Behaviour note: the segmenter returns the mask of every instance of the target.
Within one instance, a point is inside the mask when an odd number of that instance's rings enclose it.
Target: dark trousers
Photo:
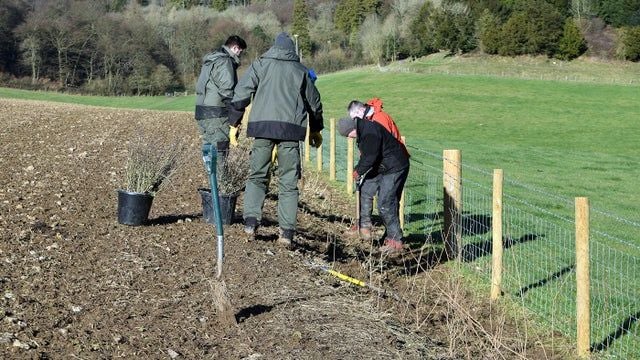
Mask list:
[[[399,212],[399,204],[402,193],[409,171],[409,166],[406,169],[392,173],[379,175],[378,180],[379,191],[378,192],[378,209],[386,229],[386,239],[391,239],[401,241],[403,236],[402,230],[400,225]]]
[[[367,178],[365,179],[360,188],[360,211],[359,228],[372,228],[372,223],[373,201],[379,190],[379,179],[380,175],[376,175],[375,177]]]

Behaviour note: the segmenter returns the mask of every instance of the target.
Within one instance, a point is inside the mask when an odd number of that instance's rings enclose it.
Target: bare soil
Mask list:
[[[225,227],[224,281],[237,325],[226,326],[220,321],[215,291],[221,280],[215,279],[216,249],[214,226],[204,223],[198,188],[207,185],[196,126],[191,113],[120,110],[51,103],[0,99],[0,306],[0,358],[11,359],[183,358],[188,359],[424,359],[563,358],[548,345],[550,341],[537,337],[462,286],[458,276],[429,257],[408,253],[396,259],[386,259],[369,250],[375,247],[344,236],[352,217],[350,198],[312,174],[306,174],[299,211],[299,226],[293,251],[277,246],[276,189],[272,189],[265,205],[265,224],[254,241],[247,242],[241,224],[242,197],[238,203],[236,223]],[[176,135],[189,144],[188,157],[171,182],[155,196],[148,226],[132,227],[116,223],[117,189],[122,188],[128,143],[140,131],[169,140]],[[320,263],[386,290],[386,295],[344,282],[311,265]]]

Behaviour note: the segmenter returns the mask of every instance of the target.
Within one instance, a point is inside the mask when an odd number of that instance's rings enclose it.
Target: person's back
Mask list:
[[[196,99],[195,118],[199,120],[208,118],[226,116],[227,112],[225,101],[229,101],[233,96],[233,89],[237,82],[236,71],[238,64],[225,49],[221,47],[205,55],[202,60],[203,64],[196,85]]]
[[[322,130],[322,106],[319,93],[310,78],[306,67],[299,62],[299,58],[295,52],[295,48],[286,43],[281,46],[274,45],[258,59],[253,62],[238,84],[233,102],[235,109],[243,109],[251,101],[252,107],[247,128],[247,136],[251,137],[301,141],[306,137],[307,115],[309,113],[309,126],[311,132],[318,132]],[[239,119],[237,114],[230,117],[232,125]]]
[[[228,119],[229,110],[228,105],[233,97],[237,79],[236,71],[239,64],[239,57],[246,47],[245,40],[233,34],[226,41],[224,45],[204,56],[200,73],[196,85],[195,118],[198,124],[203,144],[213,144],[217,149],[220,155],[224,156],[228,150],[230,138],[229,134],[230,130]]]
[[[285,32],[277,36],[273,47],[252,63],[238,83],[231,105],[230,122],[232,126],[239,126],[245,108],[252,102],[252,107],[247,128],[247,136],[255,138],[251,152],[250,174],[246,184],[243,215],[246,233],[253,237],[262,217],[262,210],[268,185],[268,177],[273,149],[277,146],[278,177],[278,220],[280,228],[278,242],[287,247],[291,246],[297,223],[298,190],[297,183],[300,176],[300,162],[299,141],[305,139],[308,113],[311,142],[312,146],[320,146],[322,139],[320,132],[323,128],[322,107],[319,93],[309,75],[307,68],[300,63],[293,42]]]
[[[357,139],[358,147],[361,152],[361,160],[356,168],[357,174],[363,174],[373,167],[375,173],[380,174],[391,173],[401,171],[409,166],[409,159],[402,143],[384,126],[376,121],[371,121],[361,120],[356,122],[357,130]]]

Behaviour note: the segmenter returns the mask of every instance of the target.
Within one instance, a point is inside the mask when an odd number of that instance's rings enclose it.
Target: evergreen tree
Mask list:
[[[120,12],[125,8],[127,4],[127,0],[110,0],[105,3],[105,7],[108,12]]]
[[[382,4],[382,0],[343,0],[336,6],[334,17],[334,22],[337,28],[350,36],[358,31],[359,26],[363,22],[367,15],[376,12]]]
[[[559,49],[558,58],[565,60],[571,60],[578,57],[585,52],[587,48],[585,39],[584,38],[576,24],[573,18],[568,18],[565,23],[562,37],[559,43]]]
[[[478,32],[481,50],[488,54],[497,54],[500,46],[501,36],[501,25],[497,16],[492,13],[489,9],[485,9],[478,23]]]
[[[307,5],[305,0],[295,0],[294,3],[293,15],[292,34],[293,36],[297,35],[297,39],[299,52],[303,57],[307,57],[311,55],[311,43],[309,35],[309,18]]]
[[[640,25],[640,0],[599,0],[598,9],[598,14],[609,24],[615,27],[632,26]]]
[[[407,40],[407,45],[410,55],[418,57],[427,55],[436,51],[433,40],[433,29],[431,25],[430,18],[431,14],[435,11],[434,7],[431,2],[427,1],[420,8],[417,15],[413,20],[410,26],[410,33],[413,35]]]
[[[199,0],[170,0],[170,3],[177,8],[182,8],[187,9],[198,4]]]
[[[433,43],[436,48],[449,50],[452,55],[458,52],[467,52],[472,50],[476,47],[475,32],[475,25],[473,20],[467,11],[460,11],[449,9],[436,9],[430,16],[429,21],[432,25],[433,29]]]
[[[519,12],[512,15],[502,28],[500,45],[498,49],[498,54],[505,56],[512,56],[525,54],[533,52],[529,46],[527,28],[527,18],[525,13]]]
[[[226,0],[213,0],[211,4],[211,7],[216,10],[220,12],[221,12],[227,9],[228,5],[228,1]]]
[[[504,26],[502,30],[502,39],[499,51],[501,55],[539,54],[554,55],[558,50],[558,43],[562,35],[565,18],[560,13],[553,5],[543,0],[530,0],[519,2],[515,5],[514,12]]]
[[[640,61],[640,26],[633,27],[627,27],[622,29],[620,39],[621,45],[621,54],[624,59],[632,61]]]
[[[14,30],[19,24],[23,23],[26,13],[27,7],[26,3],[19,1],[4,1],[0,3],[0,72],[9,71],[18,71],[19,43],[19,39],[15,36]]]

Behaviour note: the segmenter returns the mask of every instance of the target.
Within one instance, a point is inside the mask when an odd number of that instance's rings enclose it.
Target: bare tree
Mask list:
[[[360,42],[363,48],[363,51],[367,58],[380,66],[383,54],[384,54],[384,38],[385,36],[382,30],[382,23],[378,15],[374,14],[370,14],[365,20],[360,27],[359,31],[360,37],[359,35]]]
[[[585,16],[593,15],[594,11],[596,5],[594,0],[571,0],[571,11],[574,17],[580,22]]]
[[[30,67],[31,73],[31,83],[33,84],[37,83],[39,76],[40,67],[42,60],[41,53],[41,47],[40,40],[37,35],[31,34],[27,34],[20,45],[20,49],[23,53],[22,61]]]
[[[40,75],[40,71],[43,59],[42,58],[43,43],[42,32],[42,24],[39,18],[34,16],[30,16],[16,29],[16,33],[21,40],[20,46],[21,54],[21,62],[25,65],[30,68],[31,74],[31,80],[32,84],[37,83]]]
[[[412,15],[417,13],[419,9],[427,0],[394,0],[391,6],[392,10],[392,14],[396,17],[396,24],[401,36],[404,37],[408,36],[410,31],[409,26],[411,22]]]
[[[212,23],[208,17],[201,13],[194,11],[184,11],[177,15],[173,25],[174,31],[170,40],[170,50],[177,64],[177,69],[180,74],[182,81],[185,85],[192,83],[199,70],[201,57],[208,51],[221,44],[213,44],[214,40],[209,37],[206,30],[210,28]]]
[[[97,46],[99,57],[99,71],[106,82],[106,89],[104,89],[107,94],[116,94],[122,73],[127,70],[126,62],[129,60],[126,51],[130,46],[133,40],[129,33],[125,22],[121,14],[110,14],[98,20],[96,26],[96,31],[98,35],[97,42]]]

